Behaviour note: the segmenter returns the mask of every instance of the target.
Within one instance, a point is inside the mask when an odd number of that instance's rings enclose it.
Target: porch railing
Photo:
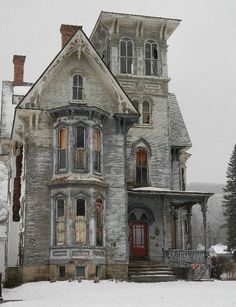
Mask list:
[[[169,250],[164,250],[164,260],[178,266],[187,266],[193,264],[193,263],[204,264],[206,263],[207,255],[205,251],[203,250],[179,250],[167,249]]]

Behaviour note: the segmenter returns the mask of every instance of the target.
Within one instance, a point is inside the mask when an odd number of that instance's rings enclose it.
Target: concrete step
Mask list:
[[[152,275],[150,276],[142,275],[140,276],[131,276],[130,279],[131,282],[141,282],[139,283],[146,282],[166,282],[175,281],[175,276],[173,275]]]
[[[128,272],[129,274],[129,280],[133,282],[158,282],[169,281],[173,281],[175,280],[175,276],[173,273],[172,269],[165,263],[161,263],[142,261],[136,261],[130,263]]]

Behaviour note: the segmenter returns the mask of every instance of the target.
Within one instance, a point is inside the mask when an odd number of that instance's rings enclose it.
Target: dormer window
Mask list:
[[[158,62],[159,58],[158,53],[158,47],[156,42],[152,40],[150,40],[146,42],[145,47],[145,74],[151,76],[151,75],[156,76],[158,75]]]
[[[127,38],[123,38],[120,42],[120,73],[125,74],[132,74],[133,72],[133,43],[131,39]]]
[[[78,74],[75,74],[73,77],[72,94],[72,99],[75,101],[79,101],[83,100],[84,93],[84,81],[82,75]]]

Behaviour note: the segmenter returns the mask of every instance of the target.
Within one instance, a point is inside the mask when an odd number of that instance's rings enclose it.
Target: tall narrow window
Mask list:
[[[141,148],[138,148],[136,152],[136,184],[140,186],[145,185],[147,185],[148,179],[147,181],[148,171],[147,154],[145,150]]]
[[[56,243],[57,245],[61,245],[65,243],[65,210],[64,199],[58,199],[56,205]]]
[[[76,219],[75,223],[76,237],[76,243],[82,244],[86,243],[86,215],[85,204],[85,200],[83,199],[77,199],[76,206]]]
[[[83,84],[84,86],[83,77],[79,74],[75,74],[73,77],[72,94],[73,101],[74,100],[83,100]]]
[[[96,245],[98,246],[102,246],[103,244],[103,208],[102,201],[101,199],[97,199],[96,202]]]
[[[63,128],[59,130],[58,137],[58,169],[61,170],[66,168],[66,156],[67,138],[67,132],[66,128]]]
[[[94,160],[94,170],[98,172],[101,172],[101,140],[100,131],[97,129],[96,128],[93,132],[93,142]]]
[[[83,127],[77,127],[76,134],[76,168],[79,169],[85,169],[86,159],[85,141],[85,128]]]
[[[123,38],[120,42],[120,73],[131,74],[133,73],[133,42],[128,38]]]
[[[142,105],[142,123],[145,124],[150,124],[150,103],[146,101],[144,101]]]
[[[158,74],[158,50],[157,43],[154,41],[150,40],[146,42],[145,47],[145,74],[148,75],[152,75],[157,76]]]

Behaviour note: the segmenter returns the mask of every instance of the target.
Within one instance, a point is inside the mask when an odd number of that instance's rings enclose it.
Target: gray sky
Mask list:
[[[236,79],[236,0],[121,0],[117,1],[105,0],[20,0],[0,0],[0,80],[12,80],[13,75],[12,54],[26,55],[25,72],[25,81],[34,82],[58,52],[61,44],[59,29],[62,23],[68,24],[83,25],[84,32],[89,36],[95,24],[101,10],[108,11],[176,18],[182,19],[181,23],[169,40],[169,51],[168,55],[170,83],[170,91],[176,94],[194,147],[189,151],[192,155],[188,163],[188,182],[211,182],[224,183],[227,165],[236,140],[236,101],[234,92]]]

